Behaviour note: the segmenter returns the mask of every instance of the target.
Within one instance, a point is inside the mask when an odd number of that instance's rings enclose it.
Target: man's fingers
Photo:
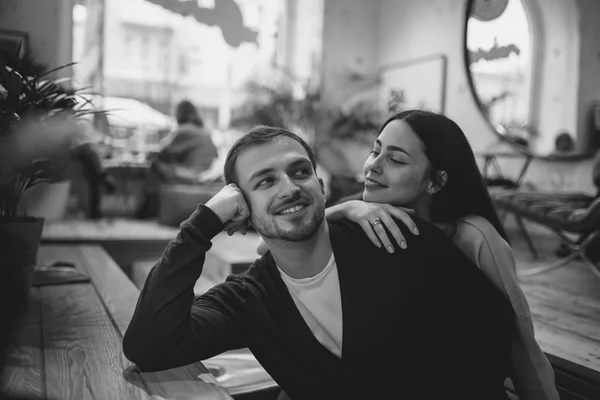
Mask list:
[[[360,225],[373,244],[380,248],[381,248],[381,243],[378,237],[377,237],[368,221],[364,220],[360,221]]]
[[[229,236],[233,235],[236,231],[241,231],[244,235],[246,230],[245,226],[246,224],[246,219],[233,219],[229,221],[224,225],[224,231],[226,231]]]

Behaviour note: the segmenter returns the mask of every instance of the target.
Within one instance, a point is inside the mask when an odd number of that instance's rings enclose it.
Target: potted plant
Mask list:
[[[23,60],[10,59],[4,55],[0,58],[0,242],[3,248],[2,255],[18,268],[22,268],[24,283],[27,283],[37,259],[37,251],[43,227],[43,218],[30,217],[20,212],[20,204],[24,194],[27,190],[41,183],[56,180],[66,171],[73,142],[78,133],[78,127],[74,119],[83,112],[78,105],[76,91],[69,91],[61,86],[61,81],[48,78],[51,74],[70,65],[66,65],[43,73],[37,72],[35,68],[27,67]]]
[[[245,128],[261,125],[283,127],[301,135],[311,144],[316,144],[317,139],[316,130],[327,112],[322,108],[320,92],[314,89],[311,81],[304,82],[294,77],[288,72],[281,68],[275,68],[267,81],[257,80],[248,82],[245,86],[245,100],[233,110],[231,126]]]

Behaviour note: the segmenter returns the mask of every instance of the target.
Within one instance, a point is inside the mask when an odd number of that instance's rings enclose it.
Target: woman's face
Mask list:
[[[414,208],[418,201],[426,196],[426,190],[430,181],[429,177],[430,163],[424,151],[424,145],[408,124],[400,120],[394,120],[387,124],[374,143],[372,150],[364,165],[365,183],[363,194],[363,199],[368,202],[374,202],[405,206]]]

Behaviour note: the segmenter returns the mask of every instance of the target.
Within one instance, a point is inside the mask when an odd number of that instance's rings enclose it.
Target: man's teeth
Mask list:
[[[299,206],[296,206],[286,209],[281,212],[281,214],[288,214],[296,212],[304,208],[306,206],[301,205],[297,205]]]

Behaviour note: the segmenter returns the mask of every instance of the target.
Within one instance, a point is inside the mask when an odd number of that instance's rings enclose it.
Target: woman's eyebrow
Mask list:
[[[387,145],[387,149],[393,151],[398,151],[403,153],[410,157],[410,155],[406,150],[401,147],[393,145],[389,145],[388,147]]]
[[[390,145],[386,147],[389,150],[394,151],[398,151],[403,153],[412,158],[408,152],[404,149],[401,147],[393,145]],[[381,147],[383,147],[382,144],[382,142],[378,139],[374,141],[376,142],[375,143]]]

